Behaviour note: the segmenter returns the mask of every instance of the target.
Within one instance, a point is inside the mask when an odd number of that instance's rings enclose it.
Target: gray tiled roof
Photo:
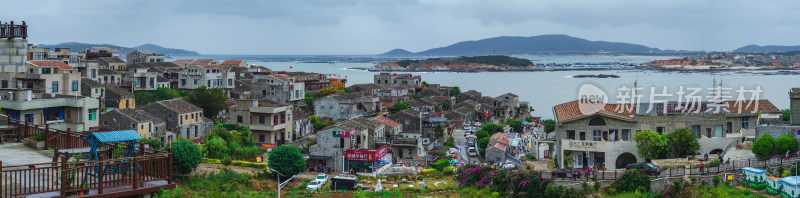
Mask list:
[[[137,122],[146,122],[151,121],[155,123],[165,123],[164,121],[157,117],[142,110],[124,109],[116,109],[111,112],[115,112],[132,119],[136,121]]]
[[[158,101],[149,105],[160,105],[178,113],[189,113],[204,110],[201,108],[196,106],[181,98],[177,98],[175,99],[174,99]]]

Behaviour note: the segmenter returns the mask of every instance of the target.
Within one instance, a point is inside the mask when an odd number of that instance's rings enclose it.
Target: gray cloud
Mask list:
[[[5,10],[0,13],[0,21],[27,21],[30,26],[30,42],[51,44],[70,41],[113,44],[131,46],[147,43],[194,50],[207,54],[377,54],[397,47],[418,51],[466,40],[474,40],[497,36],[529,36],[545,34],[566,34],[587,39],[636,43],[663,49],[678,49],[728,51],[747,44],[763,44],[799,45],[795,35],[800,29],[796,24],[800,16],[800,1],[782,0],[765,2],[738,0],[672,0],[668,1],[606,0],[485,1],[479,0],[396,0],[389,1],[355,0],[327,1],[323,0],[251,1],[192,1],[188,0],[152,1],[79,0],[73,1],[45,0],[41,1],[13,1],[4,3]]]

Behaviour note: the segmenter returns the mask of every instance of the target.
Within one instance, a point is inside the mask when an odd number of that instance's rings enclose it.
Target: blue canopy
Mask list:
[[[133,130],[123,130],[119,131],[96,132],[89,135],[87,139],[95,138],[99,143],[115,142],[119,142],[132,141],[138,140],[143,138],[135,131]]]

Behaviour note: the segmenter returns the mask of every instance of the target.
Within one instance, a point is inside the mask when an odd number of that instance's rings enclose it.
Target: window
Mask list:
[[[280,121],[281,124],[285,123],[286,116],[287,115],[283,114],[281,116],[281,123]]]
[[[228,83],[227,86],[232,86],[233,84],[233,79],[228,79]]]
[[[96,70],[94,69],[89,70],[91,71],[91,78],[96,78]]]
[[[630,140],[630,129],[623,129],[622,132],[622,137],[621,135],[622,140],[626,141]]]
[[[2,80],[2,88],[8,88],[8,81],[6,80]]]
[[[580,133],[579,139],[580,137],[580,140],[586,140],[586,134],[585,136],[586,132],[582,131]]]
[[[144,129],[144,125],[140,125],[140,129]]]
[[[96,118],[96,114],[97,110],[89,110],[89,120],[95,120]]]
[[[575,138],[575,131],[573,130],[569,130],[565,131],[567,132],[567,139],[572,140],[576,139]]]
[[[241,116],[237,116],[237,121],[238,123],[242,123],[243,121],[243,117]]]
[[[657,131],[660,135],[661,134],[664,132],[665,128],[666,127],[657,127],[656,129],[656,133]]]
[[[184,86],[186,85],[186,79],[181,79],[181,85]]]
[[[699,125],[692,125],[692,131],[698,139],[699,137],[700,139],[701,131],[701,126]]]
[[[194,79],[194,83],[195,85],[199,84],[199,79]]]
[[[593,141],[601,141],[602,139],[601,134],[602,136],[602,131],[598,130],[594,130],[592,131],[593,135]]]
[[[78,81],[72,81],[72,91],[77,91],[78,89]]]
[[[53,81],[52,84],[52,92],[54,93],[58,92],[58,81]]]
[[[264,120],[266,119],[265,116],[260,116],[259,119],[259,123],[261,124],[265,124],[266,121]]]
[[[265,142],[265,135],[261,134],[259,136],[259,142]]]
[[[750,128],[749,127],[749,117],[742,117],[741,120],[741,128],[746,129]]]
[[[273,120],[272,124],[275,125],[279,123],[279,122],[278,118],[279,119],[278,115],[273,115]]]

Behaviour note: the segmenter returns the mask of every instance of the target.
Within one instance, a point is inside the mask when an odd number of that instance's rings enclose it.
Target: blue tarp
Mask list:
[[[88,136],[89,139],[94,138],[96,138],[100,143],[113,142],[135,141],[136,140],[142,139],[142,138],[136,131],[132,130],[120,130],[122,131],[117,131],[97,132],[93,133]]]

